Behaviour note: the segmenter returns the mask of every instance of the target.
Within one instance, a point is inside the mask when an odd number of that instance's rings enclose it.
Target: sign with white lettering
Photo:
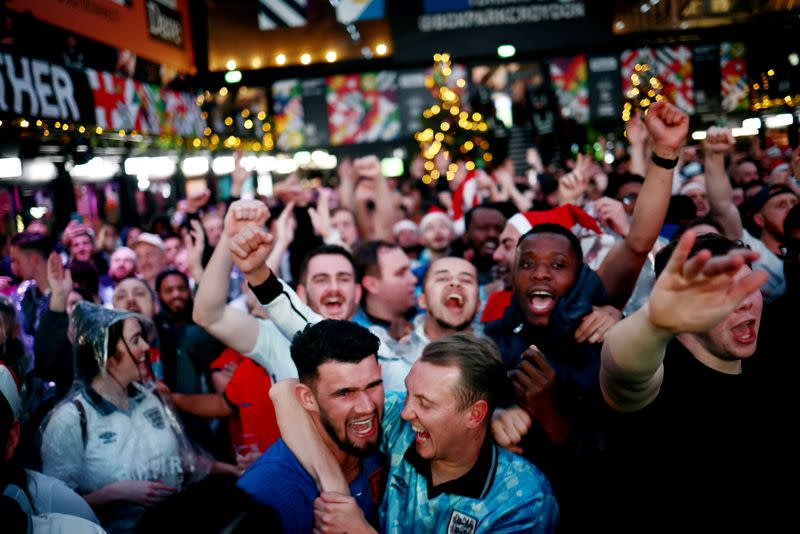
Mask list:
[[[158,2],[152,0],[148,0],[146,4],[149,34],[153,37],[160,40],[176,46],[180,48],[183,47],[183,27],[180,16],[178,12],[165,6]]]
[[[51,119],[59,119],[76,122],[93,118],[92,113],[91,95],[84,72],[71,70],[61,65],[57,65],[41,59],[14,55],[10,53],[0,53],[0,115],[10,115],[30,118]]]
[[[462,57],[494,55],[499,44],[512,44],[518,53],[529,53],[564,47],[577,48],[610,42],[611,38],[611,12],[603,2],[591,2],[584,0],[405,0],[401,2],[387,4],[390,10],[387,18],[391,21],[394,41],[394,60],[413,62],[430,59],[434,52],[449,51]],[[474,30],[480,30],[481,38],[476,40]]]

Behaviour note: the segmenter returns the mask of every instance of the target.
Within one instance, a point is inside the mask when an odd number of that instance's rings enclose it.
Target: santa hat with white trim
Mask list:
[[[525,234],[538,224],[549,223],[557,224],[571,230],[576,224],[594,231],[599,234],[603,233],[596,220],[580,207],[570,204],[566,204],[555,209],[539,211],[530,211],[522,213],[518,213],[511,217],[508,221],[521,235]]]

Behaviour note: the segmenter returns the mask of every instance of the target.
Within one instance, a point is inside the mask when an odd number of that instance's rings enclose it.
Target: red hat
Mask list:
[[[511,224],[520,234],[524,234],[531,230],[536,224],[551,223],[560,225],[570,230],[577,224],[585,228],[590,229],[599,234],[603,233],[595,219],[581,208],[571,204],[566,204],[557,208],[543,211],[530,211],[516,214],[509,219],[508,224]]]
[[[477,193],[477,184],[478,170],[472,170],[467,173],[465,178],[452,194],[453,214],[453,220],[457,221],[463,217],[466,206],[466,211],[480,203],[480,199]]]
[[[789,163],[784,160],[780,159],[775,159],[777,160],[773,161],[770,167],[770,174],[775,172],[786,171],[790,171],[790,167]]]

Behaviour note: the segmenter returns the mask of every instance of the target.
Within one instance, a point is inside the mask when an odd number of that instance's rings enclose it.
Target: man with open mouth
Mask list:
[[[759,376],[742,364],[755,353],[759,332],[763,299],[760,289],[769,276],[765,271],[752,271],[749,266],[760,254],[717,234],[700,235],[690,230],[658,254],[655,267],[659,275],[647,305],[619,323],[610,331],[603,349],[600,381],[606,404],[619,413],[612,437],[617,449],[613,480],[608,480],[609,506],[624,506],[628,524],[649,532],[673,532],[690,523],[697,531],[774,531],[768,525],[782,514],[773,486],[776,473],[792,464],[786,458],[796,459],[796,449],[781,457],[784,444],[774,440],[784,432],[775,422],[775,414],[785,411],[759,385]],[[730,512],[735,498],[744,494],[751,495],[746,506]],[[776,385],[773,373],[767,380]]]
[[[406,378],[407,393],[389,392],[386,397],[380,449],[389,455],[389,479],[380,509],[380,532],[392,533],[468,532],[550,533],[555,531],[559,513],[550,485],[540,470],[522,458],[498,446],[490,430],[492,414],[506,378],[497,349],[489,340],[480,340],[469,334],[456,334],[429,344]],[[326,437],[308,417],[292,391],[298,387],[287,380],[274,386],[272,394],[285,442],[324,490],[314,504],[315,532],[375,532],[374,525],[369,525],[359,507],[357,494],[347,495],[346,477],[324,445]]]
[[[354,502],[369,523],[377,526],[377,513],[383,490],[387,470],[383,456],[378,453],[384,407],[384,394],[380,368],[376,356],[379,340],[366,329],[352,322],[327,319],[307,327],[292,340],[291,354],[300,378],[293,391],[295,397],[310,418],[327,451],[333,456],[345,479],[344,484],[354,496]],[[237,485],[257,501],[278,511],[285,533],[311,533],[313,526],[313,501],[319,494],[316,483],[283,441],[279,440],[264,453],[242,476]]]

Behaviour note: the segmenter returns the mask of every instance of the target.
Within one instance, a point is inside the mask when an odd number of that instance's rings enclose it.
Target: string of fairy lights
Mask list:
[[[751,108],[756,111],[788,106],[792,107],[800,105],[800,94],[792,95],[788,94],[782,97],[770,97],[769,92],[772,80],[776,74],[775,69],[768,69],[767,71],[760,74],[760,81],[752,83],[751,90]]]
[[[246,137],[234,134],[231,130],[234,124],[235,115],[227,115],[222,122],[230,130],[226,133],[216,133],[207,124],[200,135],[153,134],[136,130],[120,129],[108,129],[96,124],[56,120],[54,121],[22,117],[0,120],[0,129],[15,129],[21,137],[38,136],[42,141],[70,143],[77,138],[84,138],[86,143],[98,147],[106,147],[121,146],[131,142],[139,143],[144,148],[152,147],[157,149],[194,151],[243,150],[256,153],[270,151],[275,147],[275,142],[272,122],[266,112],[262,111],[255,113],[246,108],[237,113],[243,118],[242,126],[247,130],[253,130],[252,136]],[[204,121],[208,121],[208,111],[203,110],[200,115]],[[202,105],[206,98],[202,95],[197,98],[197,104]],[[260,127],[253,119],[260,121]]]

